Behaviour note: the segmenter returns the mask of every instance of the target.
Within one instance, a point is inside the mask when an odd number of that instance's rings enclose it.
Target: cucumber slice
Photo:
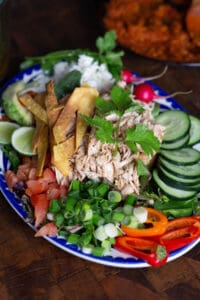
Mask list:
[[[190,138],[188,142],[188,145],[191,146],[199,142],[200,140],[200,119],[197,118],[191,115],[189,115],[190,122],[191,124],[189,134],[190,134]]]
[[[160,162],[162,166],[164,166],[167,171],[171,173],[176,175],[177,177],[188,178],[199,178],[200,174],[200,164],[198,163],[197,163],[190,165],[183,166],[181,165],[176,165],[168,161],[162,157],[159,157],[159,162]]]
[[[194,149],[187,147],[186,148],[182,148],[178,150],[170,150],[172,151],[167,150],[163,150],[161,151],[161,155],[166,159],[175,164],[180,165],[190,165],[195,163],[199,161],[200,159],[200,152]]]
[[[187,185],[184,183],[179,181],[178,177],[177,180],[174,180],[167,176],[165,176],[165,175],[158,167],[158,174],[162,181],[166,183],[168,185],[175,188],[187,191],[194,191],[198,192],[200,189],[200,181],[198,184],[194,184],[193,186],[193,184]]]
[[[186,134],[186,135],[172,143],[168,143],[162,142],[161,145],[161,149],[168,150],[172,150],[179,149],[185,146],[185,144],[186,146],[188,142],[190,137],[189,134]]]
[[[158,171],[155,169],[154,168],[153,174],[153,178],[158,187],[162,190],[163,193],[167,195],[170,199],[183,200],[189,199],[195,196],[196,194],[196,192],[194,191],[187,191],[182,189],[178,189],[174,187],[169,186],[162,180],[158,174]]]
[[[189,117],[185,112],[178,110],[169,110],[171,111],[166,111],[160,114],[156,119],[157,123],[165,127],[165,131],[164,135],[163,142],[174,142],[182,137],[183,137],[189,132],[190,126],[190,121]]]
[[[196,177],[198,178],[183,178],[176,176],[176,175],[169,172],[164,168],[166,167],[164,167],[159,164],[157,166],[159,174],[168,178],[172,181],[179,182],[184,185],[187,186],[196,185],[200,184],[200,178]]]

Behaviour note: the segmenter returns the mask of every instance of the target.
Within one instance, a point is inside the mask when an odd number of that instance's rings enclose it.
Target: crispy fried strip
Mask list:
[[[47,114],[45,110],[46,109],[43,109],[41,105],[36,102],[31,96],[31,95],[27,93],[22,95],[19,98],[20,103],[24,105],[32,114],[43,122],[47,124],[48,120],[47,118]]]
[[[39,138],[37,146],[38,162],[37,167],[37,171],[36,175],[39,176],[41,176],[43,172],[43,169],[45,164],[48,147],[49,143],[48,142],[48,127],[47,125],[43,123],[40,128],[39,133]]]
[[[58,144],[66,140],[67,135],[73,127],[73,123],[75,119],[76,112],[81,108],[83,111],[83,107],[87,105],[88,99],[93,99],[92,100],[88,100],[92,102],[98,96],[98,92],[94,88],[87,86],[82,86],[84,87],[77,88],[74,90],[63,109],[60,115],[53,128],[53,133],[55,140],[56,143]]]
[[[76,125],[76,151],[80,145],[85,134],[87,130],[88,126],[87,124],[81,116],[81,114],[87,115],[89,116],[93,115],[94,110],[95,106],[95,100],[98,95],[98,93],[95,89],[88,87],[87,88],[87,93],[83,99],[79,102],[79,106],[78,111]]]
[[[72,136],[70,138],[64,141],[64,142],[53,146],[52,153],[51,161],[54,166],[64,175],[67,176],[69,175],[70,167],[70,162],[69,160],[73,154],[75,150],[75,138],[76,137]]]

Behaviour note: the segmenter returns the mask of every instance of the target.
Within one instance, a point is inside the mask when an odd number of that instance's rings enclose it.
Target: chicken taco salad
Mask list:
[[[4,88],[1,95],[2,111],[0,124],[1,130],[0,138],[1,154],[9,160],[9,167],[2,171],[9,189],[15,193],[27,212],[27,219],[37,228],[35,236],[59,236],[65,238],[67,243],[76,244],[82,252],[96,256],[111,255],[112,249],[116,249],[120,253],[127,253],[148,263],[153,266],[159,266],[166,262],[171,252],[187,245],[200,238],[200,208],[198,196],[200,184],[200,152],[196,146],[200,140],[200,120],[179,109],[160,110],[159,100],[167,102],[167,96],[160,96],[149,82],[149,78],[142,78],[125,69],[122,62],[122,51],[115,51],[115,34],[112,30],[96,40],[97,52],[86,50],[68,50],[55,52],[39,57],[26,58],[20,67],[25,68],[39,64],[39,71],[32,76],[12,83]]]

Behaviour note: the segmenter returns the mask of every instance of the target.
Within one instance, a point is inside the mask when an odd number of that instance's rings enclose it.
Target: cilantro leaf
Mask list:
[[[130,91],[128,90],[123,89],[116,85],[116,86],[113,87],[111,91],[111,96],[112,100],[115,104],[118,109],[124,113],[125,109],[126,110],[130,105],[131,107],[132,101],[130,97]]]
[[[138,158],[137,163],[137,172],[138,176],[149,176],[150,173],[148,169],[140,158],[139,160]]]
[[[159,152],[160,148],[160,142],[156,136],[154,135],[153,131],[148,129],[146,125],[138,124],[137,124],[135,128],[131,128],[127,130],[126,131],[126,136],[125,141],[129,147],[130,147],[133,152],[137,152],[136,149],[136,144],[140,144],[141,147],[146,154],[151,155],[153,154],[153,150],[156,150],[154,151]]]
[[[130,107],[126,109],[124,113],[134,112],[134,111],[139,113],[143,113],[145,110],[142,106],[137,103],[134,103],[134,101]]]
[[[96,107],[99,113],[102,114],[106,114],[111,112],[117,109],[116,104],[111,101],[107,101],[100,97],[97,97],[96,100]]]
[[[104,53],[110,51],[112,51],[116,46],[116,41],[115,43],[116,38],[116,34],[114,30],[113,30],[105,33],[104,37],[101,37],[97,38],[96,42],[96,46],[100,53]]]
[[[96,128],[96,133],[95,133],[98,139],[102,142],[110,143],[114,143],[117,141],[115,140],[117,139],[113,138],[114,130],[114,125],[110,122],[109,121],[98,116],[95,116],[92,118],[85,115],[82,115],[82,116],[87,123],[91,126]]]

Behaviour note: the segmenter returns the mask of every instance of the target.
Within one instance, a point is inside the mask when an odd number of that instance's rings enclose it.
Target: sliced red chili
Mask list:
[[[115,248],[121,251],[132,255],[137,258],[142,259],[148,263],[149,264],[156,267],[159,266],[163,265],[167,260],[168,256],[165,246],[164,246],[160,244],[155,241],[148,239],[138,238],[125,236],[121,236],[116,239]]]

